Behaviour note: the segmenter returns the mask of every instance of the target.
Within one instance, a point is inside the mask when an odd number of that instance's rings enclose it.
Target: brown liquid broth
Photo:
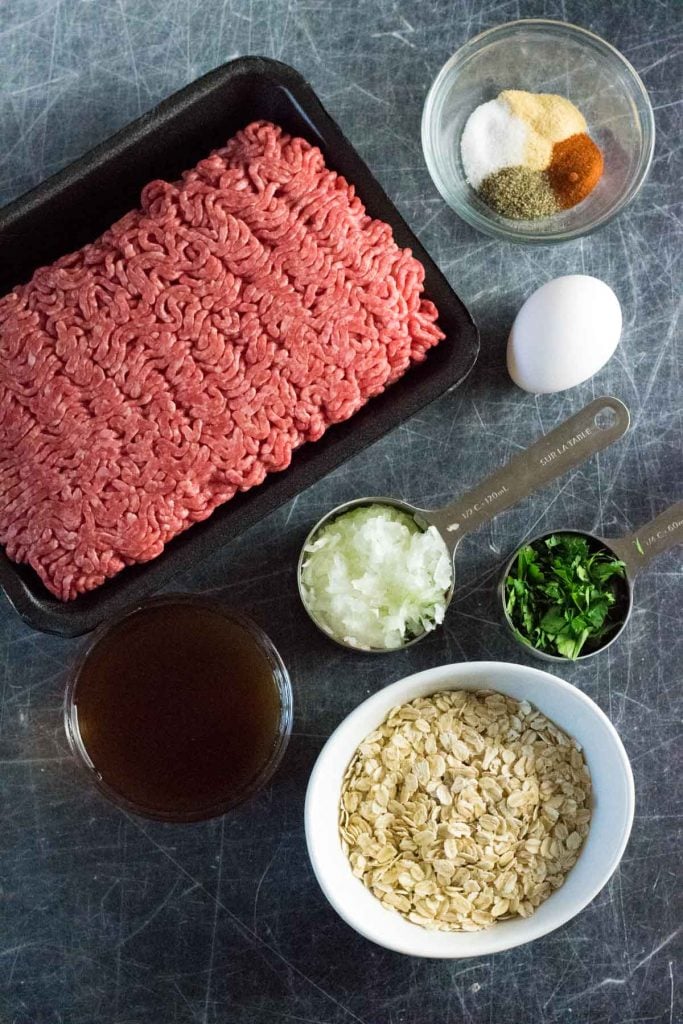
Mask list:
[[[279,693],[270,660],[246,628],[213,609],[189,604],[165,604],[141,610],[114,627],[91,652],[78,675],[73,695],[79,731],[86,752],[104,783],[133,804],[164,814],[189,814],[237,800],[269,760],[277,739],[280,719]]]

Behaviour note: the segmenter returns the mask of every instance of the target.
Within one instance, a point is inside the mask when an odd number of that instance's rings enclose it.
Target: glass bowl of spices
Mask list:
[[[540,18],[511,22],[489,30],[469,41],[444,65],[427,96],[422,119],[422,143],[428,169],[442,197],[464,220],[487,234],[510,241],[527,244],[560,242],[588,234],[611,220],[634,198],[645,180],[652,160],[655,133],[653,112],[647,93],[636,71],[615,48],[591,32],[570,24]]]

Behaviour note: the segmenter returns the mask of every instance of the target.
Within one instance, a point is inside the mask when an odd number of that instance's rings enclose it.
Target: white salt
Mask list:
[[[507,105],[498,98],[479,105],[468,118],[461,139],[461,155],[466,177],[475,190],[487,176],[505,167],[524,165],[528,136],[527,125],[511,113]]]

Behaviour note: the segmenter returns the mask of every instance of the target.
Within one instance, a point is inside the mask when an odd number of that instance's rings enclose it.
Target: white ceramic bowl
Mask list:
[[[566,923],[586,906],[606,884],[621,859],[630,834],[634,812],[634,787],[630,764],[618,734],[602,710],[581,691],[550,673],[521,665],[498,662],[473,662],[441,666],[418,673],[388,686],[365,701],[342,722],[323,747],[309,780],[305,808],[305,829],[310,860],[321,888],[338,914],[362,935],[382,946],[408,955],[441,958],[460,958],[489,955],[536,939]],[[483,931],[466,933],[428,931],[384,907],[353,874],[339,842],[338,808],[343,775],[359,743],[383,721],[390,709],[405,702],[444,689],[485,689],[495,690],[520,700],[525,698],[581,744],[593,779],[593,805],[590,831],[577,862],[564,883],[530,918],[502,921]]]

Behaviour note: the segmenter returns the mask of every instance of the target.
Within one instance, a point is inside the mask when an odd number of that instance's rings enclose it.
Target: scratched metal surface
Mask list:
[[[0,609],[2,664],[0,788],[4,807],[0,829],[0,1020],[5,1024],[252,1024],[299,1021],[345,1024],[455,1024],[461,1022],[672,1023],[682,1019],[676,968],[679,921],[680,772],[675,763],[680,722],[680,555],[666,555],[638,582],[636,610],[626,636],[603,656],[561,673],[596,699],[619,729],[633,763],[637,792],[635,830],[620,869],[589,909],[543,941],[488,959],[449,963],[409,960],[370,945],[341,923],[321,896],[307,863],[301,822],[305,784],[316,753],[335,725],[366,695],[410,671],[462,658],[526,660],[505,635],[497,614],[494,584],[510,549],[530,532],[569,524],[614,535],[645,521],[681,495],[680,342],[675,316],[681,282],[678,255],[680,8],[674,3],[597,4],[580,0],[505,3],[324,0],[15,0],[0,5],[0,201],[10,200],[200,73],[238,54],[265,53],[292,63],[308,77],[480,322],[482,357],[466,388],[431,407],[181,580],[182,588],[219,593],[250,612],[271,632],[292,672],[296,693],[296,728],[286,761],[269,791],[223,820],[187,827],[165,826],[127,817],[85,786],[66,750],[60,708],[64,678],[79,643],[33,634],[3,605]],[[640,197],[618,221],[592,238],[553,249],[516,249],[475,234],[444,206],[428,178],[419,147],[419,118],[425,92],[442,63],[468,36],[509,18],[539,14],[569,19],[599,32],[623,51],[641,72],[655,106],[658,140],[653,172]],[[444,630],[409,652],[373,660],[333,649],[314,633],[296,600],[293,569],[300,542],[311,523],[332,505],[363,492],[394,493],[426,504],[443,502],[599,392],[614,392],[630,405],[634,423],[629,437],[574,474],[465,541],[461,549],[457,593]],[[622,300],[626,324],[620,350],[595,380],[563,395],[535,399],[515,389],[506,377],[503,357],[506,331],[520,302],[543,280],[579,270],[609,281]]]

